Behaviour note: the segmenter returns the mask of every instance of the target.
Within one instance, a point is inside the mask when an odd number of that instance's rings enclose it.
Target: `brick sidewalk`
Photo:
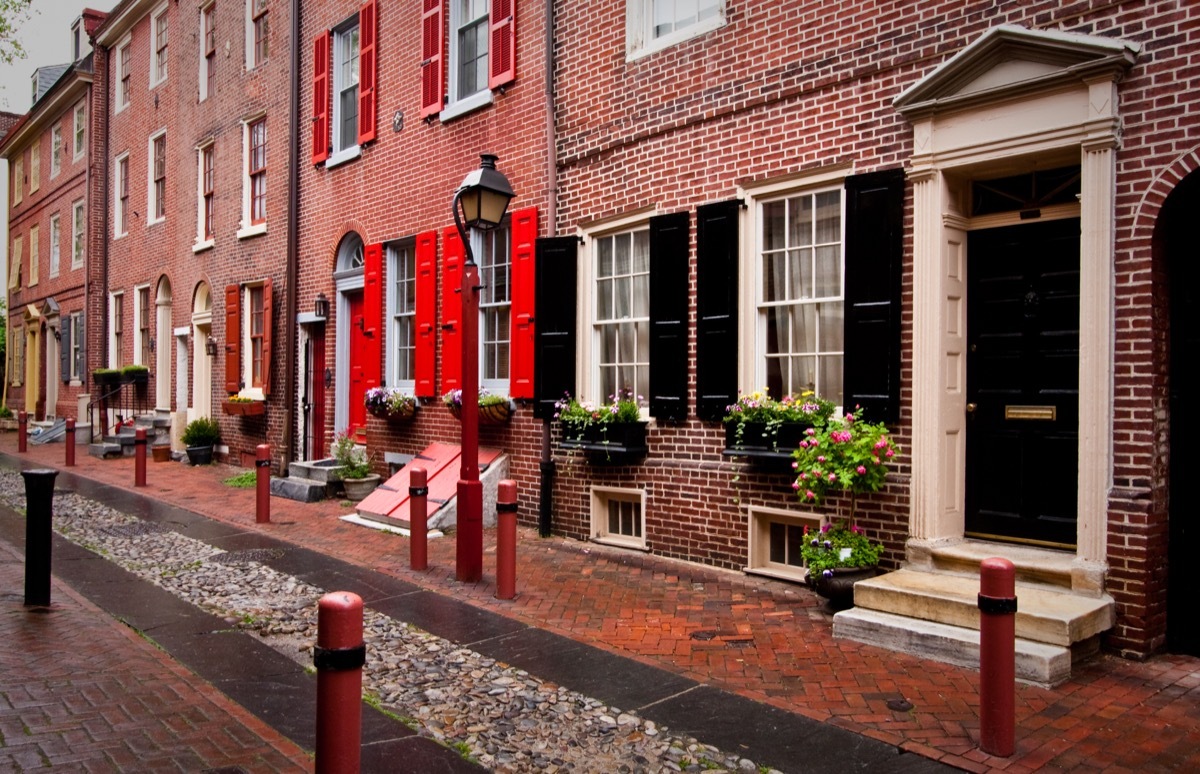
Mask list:
[[[24,608],[24,559],[14,548],[0,541],[0,683],[0,771],[51,771],[192,772],[235,767],[247,772],[311,772],[311,761],[305,752],[155,647],[59,582],[53,582],[51,608]]]
[[[558,538],[540,540],[532,529],[519,531],[516,601],[495,601],[494,533],[485,534],[484,581],[469,586],[454,581],[454,538],[431,541],[429,553],[430,572],[409,572],[407,539],[351,525],[335,518],[352,511],[349,505],[336,502],[305,504],[272,499],[272,525],[254,525],[254,491],[224,488],[220,480],[241,471],[230,467],[192,468],[174,463],[150,464],[145,495],[395,576],[533,625],[816,719],[825,721],[968,770],[1034,771],[1040,769],[1119,772],[1130,771],[1200,770],[1200,659],[1166,655],[1141,664],[1103,655],[1077,670],[1074,679],[1054,689],[1017,687],[1017,750],[1011,759],[994,758],[979,752],[978,673],[831,637],[831,621],[808,591],[800,586]],[[73,473],[132,490],[133,460],[98,460],[81,453]],[[30,447],[25,457],[32,463],[62,468],[63,446]],[[14,434],[0,435],[0,450],[16,458]],[[901,697],[915,706],[908,712],[892,711],[886,703]]]

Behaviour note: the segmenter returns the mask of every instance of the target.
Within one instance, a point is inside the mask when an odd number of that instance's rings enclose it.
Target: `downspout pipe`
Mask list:
[[[299,145],[300,63],[300,0],[291,0],[290,38],[292,42],[289,60],[289,84],[290,102],[289,106],[288,181],[288,227],[286,239],[285,364],[285,380],[284,423],[282,435],[281,476],[286,474],[295,455],[295,433],[297,386],[296,372],[297,364],[298,262],[298,188],[299,166],[298,149]]]
[[[556,152],[554,54],[554,0],[545,0],[545,119],[547,199],[547,234],[554,235],[557,231],[557,159]],[[552,457],[551,438],[551,417],[543,418],[539,471],[540,475],[539,490],[539,513],[538,528],[540,537],[549,537],[553,530],[553,492],[556,473],[556,464]]]

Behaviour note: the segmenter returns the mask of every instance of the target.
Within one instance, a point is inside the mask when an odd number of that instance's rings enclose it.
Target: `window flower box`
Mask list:
[[[479,423],[487,425],[498,425],[507,423],[516,409],[515,403],[508,396],[494,395],[481,388],[478,399],[478,409]],[[443,396],[443,401],[454,417],[461,420],[462,402],[461,390],[452,390]]]
[[[222,407],[225,414],[239,416],[252,416],[263,415],[265,412],[265,402],[256,400],[245,400],[231,399],[223,402]]]
[[[644,456],[648,451],[646,436],[648,423],[640,421],[634,422],[617,422],[595,423],[576,430],[564,425],[561,447],[565,449],[576,449],[591,453],[625,457]]]
[[[416,398],[403,392],[397,388],[381,387],[374,387],[366,391],[364,398],[365,407],[372,416],[390,421],[403,422],[412,420],[420,406]]]

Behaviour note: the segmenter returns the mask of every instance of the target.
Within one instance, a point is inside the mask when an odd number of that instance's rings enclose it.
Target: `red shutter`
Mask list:
[[[534,341],[535,333],[534,320],[535,298],[535,243],[538,231],[537,207],[530,207],[512,212],[511,220],[511,318],[510,371],[509,395],[514,398],[534,398]]]
[[[369,389],[380,385],[382,372],[382,336],[383,300],[382,267],[382,244],[377,243],[364,246],[364,298],[363,307],[365,344],[364,353],[364,386]]]
[[[443,42],[444,38],[443,7],[443,0],[422,0],[421,41],[421,106],[420,115],[422,119],[439,113],[443,105]]]
[[[416,235],[415,256],[416,271],[415,286],[415,306],[414,313],[416,329],[415,352],[415,395],[419,397],[435,397],[436,347],[436,257],[437,235],[436,229]]]
[[[444,393],[461,387],[462,364],[461,335],[461,317],[462,303],[461,294],[463,259],[463,246],[456,227],[445,228],[442,236],[443,246],[442,295],[442,377],[440,391]]]
[[[311,158],[313,165],[327,160],[329,153],[329,128],[330,84],[329,76],[330,54],[330,33],[326,31],[318,35],[314,42],[313,87],[312,149]]]
[[[489,19],[490,52],[488,88],[492,90],[515,80],[515,35],[514,0],[490,0]]]
[[[228,394],[234,394],[239,392],[241,388],[241,294],[239,285],[227,285],[225,289],[225,389]]]
[[[263,350],[262,361],[262,391],[264,396],[271,395],[271,377],[273,326],[272,280],[268,277],[263,284]]]
[[[376,139],[376,129],[377,15],[377,0],[368,0],[361,7],[359,17],[359,26],[360,30],[358,140],[359,145]]]

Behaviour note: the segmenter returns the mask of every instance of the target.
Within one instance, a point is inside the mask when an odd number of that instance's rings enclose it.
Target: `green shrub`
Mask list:
[[[221,434],[219,425],[213,418],[201,417],[189,423],[185,428],[182,435],[182,440],[186,446],[194,447],[215,445],[219,443]]]

